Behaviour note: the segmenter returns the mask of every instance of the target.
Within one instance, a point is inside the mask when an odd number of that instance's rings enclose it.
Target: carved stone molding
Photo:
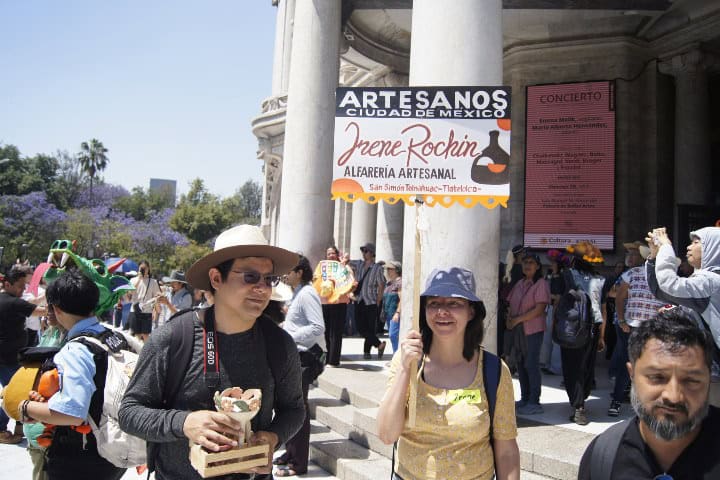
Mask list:
[[[264,100],[261,104],[261,110],[263,114],[267,113],[271,113],[278,110],[283,110],[287,108],[287,94],[279,96],[271,97]]]
[[[660,62],[658,66],[661,73],[675,76],[691,74],[696,74],[702,72],[717,71],[720,67],[720,57],[708,52],[704,52],[698,46],[677,54]]]

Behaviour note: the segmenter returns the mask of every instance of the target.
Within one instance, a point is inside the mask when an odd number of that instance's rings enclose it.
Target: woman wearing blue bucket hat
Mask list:
[[[474,275],[469,270],[455,267],[433,270],[420,297],[419,332],[410,330],[391,362],[389,381],[377,416],[379,437],[387,444],[397,442],[397,461],[393,469],[393,478],[406,480],[432,478],[475,479],[519,479],[520,468],[512,382],[509,370],[501,363],[492,419],[483,377],[483,356],[481,348],[486,311],[483,302],[477,296]],[[419,365],[415,427],[406,427],[411,366]]]

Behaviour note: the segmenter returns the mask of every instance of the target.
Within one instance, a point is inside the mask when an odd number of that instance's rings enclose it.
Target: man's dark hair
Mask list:
[[[703,350],[706,365],[711,369],[713,347],[713,340],[704,328],[695,321],[689,312],[680,306],[660,310],[656,317],[641,323],[639,327],[633,329],[628,341],[628,350],[630,362],[634,364],[642,354],[648,341],[654,338],[661,342],[668,351],[675,353],[685,348],[698,346]]]
[[[32,268],[26,265],[21,265],[17,264],[12,266],[10,270],[5,277],[4,281],[5,281],[13,285],[18,281],[33,273]]]
[[[224,282],[226,281],[235,259],[229,259],[211,268],[216,268],[220,273],[222,281]],[[215,289],[210,282],[210,292],[215,295]]]
[[[475,352],[479,349],[483,339],[484,333],[484,319],[486,315],[486,310],[483,302],[471,302],[468,304],[474,309],[475,313],[473,317],[469,320],[466,326],[464,335],[463,356],[467,361],[471,360]],[[432,331],[427,323],[425,310],[426,300],[432,297],[421,297],[419,320],[420,332],[422,337],[424,353],[429,353],[433,337]]]
[[[298,264],[291,271],[297,272],[301,272],[301,280],[303,284],[311,282],[313,277],[313,271],[308,258],[300,254]]]
[[[69,314],[81,316],[91,316],[97,305],[100,293],[98,288],[94,282],[77,270],[73,269],[66,272],[59,277],[48,286],[46,293],[46,297],[48,305],[56,305],[65,312]]]

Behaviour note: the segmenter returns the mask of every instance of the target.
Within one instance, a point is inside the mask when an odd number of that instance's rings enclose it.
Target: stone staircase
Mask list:
[[[310,390],[309,401],[312,423],[310,457],[316,464],[341,480],[366,480],[389,479],[391,470],[392,446],[385,445],[378,439],[376,424],[377,407],[385,389],[386,376],[379,361],[372,364],[344,364],[342,368],[327,369]],[[580,459],[588,443],[594,438],[593,434],[574,429],[534,422],[518,417],[518,441],[521,457],[521,479],[550,479],[568,480],[576,478]]]

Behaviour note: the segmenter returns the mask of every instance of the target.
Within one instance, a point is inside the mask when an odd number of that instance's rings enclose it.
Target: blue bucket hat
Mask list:
[[[474,275],[471,271],[457,267],[453,267],[448,269],[434,269],[426,281],[425,290],[421,295],[421,297],[435,296],[440,297],[450,297],[463,298],[473,302],[481,302],[481,299],[476,296],[476,284]]]

